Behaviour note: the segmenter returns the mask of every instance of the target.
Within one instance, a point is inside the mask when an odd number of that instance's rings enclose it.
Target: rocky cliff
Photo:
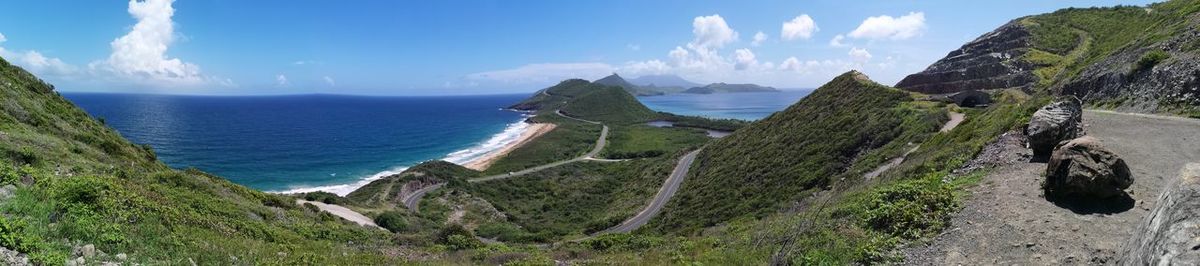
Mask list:
[[[1197,52],[1200,48],[1200,0],[1175,0],[1142,7],[1124,6],[1103,8],[1069,9],[1017,19],[968,43],[922,71],[908,76],[899,82],[896,87],[912,91],[935,94],[972,90],[1019,88],[1032,92],[1077,96],[1088,105],[1134,112],[1171,113],[1200,116],[1200,61]]]
[[[966,44],[936,62],[923,71],[908,76],[896,84],[897,88],[931,94],[951,93],[967,90],[981,90],[1003,88],[1027,88],[1033,85],[1037,79],[1032,73],[1032,65],[1022,58],[1029,50],[1031,33],[1018,21],[1013,21]]]

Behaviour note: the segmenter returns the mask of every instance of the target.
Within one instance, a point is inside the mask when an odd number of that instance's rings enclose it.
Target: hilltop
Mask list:
[[[1136,112],[1171,113],[1200,116],[1200,81],[1191,74],[1199,70],[1200,40],[1193,31],[1200,26],[1197,13],[1200,9],[1200,0],[1175,0],[1142,7],[1124,6],[1097,8],[1069,8],[1049,13],[1018,18],[964,45],[921,72],[908,76],[895,85],[899,88],[926,93],[945,93],[967,90],[1017,88],[1030,92],[1037,91],[1060,95],[1074,95],[1094,106]]]
[[[671,93],[677,93],[683,90],[683,87],[660,85],[651,84],[647,85],[636,85],[627,81],[616,73],[594,81],[594,83],[603,85],[621,87],[631,94],[637,96],[648,96],[663,95]]]
[[[516,110],[533,111],[538,114],[554,115],[555,111],[560,111],[571,116],[587,120],[626,124],[630,123],[643,122],[657,119],[659,115],[642,104],[622,87],[577,79],[572,79],[561,82],[556,85],[539,91],[529,98],[509,107]]]

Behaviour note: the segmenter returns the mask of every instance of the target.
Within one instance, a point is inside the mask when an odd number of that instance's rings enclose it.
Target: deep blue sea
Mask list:
[[[729,118],[747,120],[757,120],[784,109],[810,93],[812,90],[784,90],[780,92],[738,93],[708,94],[672,94],[660,96],[651,96],[637,97],[641,102],[654,110],[686,115],[691,115],[715,118]]]
[[[522,114],[499,109],[526,98],[529,94],[478,96],[417,97],[379,97],[320,95],[282,96],[189,96],[65,93],[66,97],[96,117],[101,118],[133,142],[152,145],[162,161],[175,168],[193,167],[228,178],[234,182],[265,191],[305,191],[319,189],[345,194],[374,177],[386,175],[427,160],[442,159],[461,163],[500,147],[506,139],[515,139],[524,125]]]

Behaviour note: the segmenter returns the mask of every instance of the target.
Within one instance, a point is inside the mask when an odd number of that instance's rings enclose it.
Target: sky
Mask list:
[[[0,57],[23,67],[55,85],[58,91],[218,95],[329,94],[387,95],[458,95],[532,92],[569,78],[596,79],[616,72],[627,78],[655,74],[674,74],[698,83],[753,83],[780,88],[815,88],[848,69],[860,70],[882,84],[893,84],[909,74],[919,71],[961,45],[1016,18],[1071,7],[1145,5],[1151,1],[1041,0],[983,1],[922,0],[810,1],[638,1],[634,0],[572,1],[531,0],[527,1],[293,1],[177,0],[87,1],[45,0],[0,2]]]

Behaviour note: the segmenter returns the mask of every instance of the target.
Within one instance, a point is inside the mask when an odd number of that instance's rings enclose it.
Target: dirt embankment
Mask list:
[[[1041,183],[1046,164],[1029,162],[1030,152],[1024,148],[1023,136],[1007,135],[980,153],[983,161],[972,164],[989,164],[997,166],[976,186],[970,189],[971,195],[964,203],[964,208],[952,217],[950,229],[928,241],[914,244],[902,250],[907,265],[1011,265],[1112,264],[1120,249],[1156,202],[1160,192],[1187,162],[1200,162],[1200,120],[1123,114],[1107,112],[1086,111],[1083,120],[1087,134],[1098,138],[1127,162],[1135,179],[1129,197],[1097,202],[1051,202],[1042,197]]]

